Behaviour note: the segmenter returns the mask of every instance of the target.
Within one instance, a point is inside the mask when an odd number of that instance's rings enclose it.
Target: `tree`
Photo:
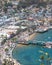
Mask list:
[[[0,60],[1,58],[1,53],[0,55]]]
[[[6,39],[3,39],[2,43],[1,41],[1,45],[4,45],[6,41]]]
[[[15,42],[16,42],[17,38],[12,38],[12,41]]]
[[[19,7],[22,8],[20,7],[25,8],[31,5],[36,4],[40,1],[38,0],[26,0],[22,1],[19,1],[18,7]]]
[[[9,60],[12,58],[8,58],[10,59],[4,59],[4,61],[3,65],[14,65],[14,62]]]
[[[7,12],[7,7],[4,7],[3,9],[6,14]]]
[[[8,48],[5,48],[5,49],[6,54],[9,50]]]

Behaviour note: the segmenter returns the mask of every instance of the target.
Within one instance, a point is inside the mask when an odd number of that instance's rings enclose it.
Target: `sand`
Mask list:
[[[37,34],[38,33],[34,33],[29,36],[24,39],[26,40],[29,41],[27,40],[32,40]],[[17,44],[17,47],[22,47],[27,45],[20,44]]]
[[[17,44],[17,47],[22,47],[26,45],[21,44]]]
[[[35,39],[34,38],[37,34],[38,33],[34,33],[28,37],[28,41],[29,40]]]

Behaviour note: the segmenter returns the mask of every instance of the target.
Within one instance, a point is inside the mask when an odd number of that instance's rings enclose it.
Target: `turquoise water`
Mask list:
[[[23,65],[41,65],[41,63],[44,63],[44,65],[52,65],[50,64],[52,60],[48,62],[47,59],[48,59],[48,55],[45,54],[48,53],[50,58],[52,59],[52,48],[50,49],[37,46],[30,45],[28,46],[16,47],[18,48],[14,49],[13,53],[13,57]],[[47,31],[49,32],[42,33],[37,35],[35,39],[34,37],[34,40],[45,41],[52,41],[52,30]],[[44,60],[42,61],[40,57],[41,56],[43,55],[44,56]]]
[[[34,39],[34,40],[41,41],[52,41],[52,29],[48,30],[47,32],[38,34]]]

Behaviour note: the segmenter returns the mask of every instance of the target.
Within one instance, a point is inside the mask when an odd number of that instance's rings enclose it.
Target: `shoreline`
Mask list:
[[[38,33],[34,33],[30,35],[31,36],[26,37],[26,41],[28,38],[28,41],[33,39],[37,34]]]
[[[28,37],[28,40],[31,40],[36,37],[37,34],[40,34],[38,33],[34,33],[25,38],[27,39]],[[24,46],[21,42],[19,45],[18,43],[16,47],[20,48],[21,46],[21,48],[25,46],[25,47],[29,46],[27,44],[26,46],[24,42]]]
[[[31,34],[25,38],[26,41],[33,40],[36,36],[38,33],[33,33]]]
[[[12,58],[14,62],[14,65],[22,65],[17,61],[15,61],[17,60],[13,58],[13,56],[12,54]],[[14,47],[11,53],[13,54],[13,51],[15,48],[16,47]]]
[[[34,33],[25,38],[27,41],[32,40],[37,34],[38,33]],[[20,47],[27,46],[29,45],[24,45],[20,43],[19,45],[18,43],[16,47]],[[20,63],[13,58],[15,61],[15,65],[18,65],[18,64],[21,65]],[[13,54],[13,50],[16,48],[13,48],[12,52]],[[17,64],[16,63],[17,61]]]
[[[34,36],[35,38],[38,33],[34,33],[29,36],[24,39],[28,41],[30,40],[33,40],[34,38]],[[28,44],[23,43],[25,44],[19,43],[21,44],[17,44],[17,47],[28,46]]]

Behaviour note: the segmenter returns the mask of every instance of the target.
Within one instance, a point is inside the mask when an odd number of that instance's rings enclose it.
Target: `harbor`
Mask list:
[[[34,64],[40,64],[41,63],[41,59],[38,57],[38,54],[40,54],[39,56],[41,56],[42,54],[47,56],[49,54],[51,58],[52,58],[52,55],[51,54],[52,54],[52,51],[51,50],[52,50],[52,34],[51,33],[52,33],[52,29],[49,29],[47,32],[41,34],[40,32],[39,34],[33,37],[34,39],[33,40],[30,40],[27,42],[27,44],[24,42],[24,43],[20,43],[19,44],[17,43],[17,47],[14,49],[14,51],[13,51],[13,57],[19,60],[18,61],[20,61],[21,64],[25,65],[25,64],[31,64],[31,65],[34,65]],[[51,65],[52,64],[52,62],[51,63],[52,59],[51,60],[49,60],[49,65]],[[44,63],[46,65],[48,63],[46,63],[46,59]],[[30,61],[27,60],[31,58],[31,60]],[[25,62],[24,63],[22,59],[24,59]],[[34,61],[38,61],[36,63]],[[21,57],[22,55],[23,57]],[[27,59],[27,58],[29,58]],[[37,58],[35,59],[35,58]],[[31,63],[30,62],[31,61]],[[46,36],[45,35],[46,35]],[[25,49],[25,50],[24,50]],[[33,51],[33,52],[32,52]],[[37,56],[36,56],[37,55]],[[32,57],[31,57],[32,56]],[[35,56],[36,56],[36,57]],[[32,62],[33,62],[33,63]],[[32,63],[32,64],[31,63]]]
[[[47,1],[49,0],[0,0],[0,65],[52,65],[52,0]]]

